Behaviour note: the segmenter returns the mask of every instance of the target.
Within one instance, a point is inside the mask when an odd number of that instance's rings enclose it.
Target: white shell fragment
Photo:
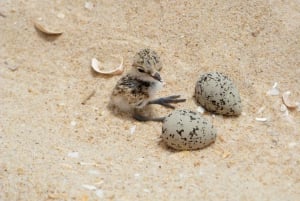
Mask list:
[[[94,169],[90,170],[87,172],[91,175],[99,175],[101,173],[97,170],[92,170]]]
[[[284,92],[282,96],[283,102],[288,108],[292,108],[292,109],[297,107],[297,102],[294,101],[290,99],[291,92],[289,91],[285,91],[287,92]]]
[[[92,185],[87,184],[83,184],[82,187],[88,190],[95,190],[98,188]]]
[[[63,32],[62,31],[54,30],[53,29],[46,26],[36,21],[34,23],[35,28],[45,34],[50,35],[61,35]]]
[[[77,125],[76,121],[71,121],[70,125],[74,127],[75,126]]]
[[[206,119],[199,114],[195,112],[188,110],[175,110],[167,116],[164,121],[162,127],[162,140],[169,146],[175,149],[180,150],[192,150],[204,148],[216,140],[216,131],[212,124]]]
[[[99,68],[100,62],[95,58],[93,58],[91,62],[91,66],[95,72],[105,75],[118,75],[122,74],[124,70],[123,63],[123,57],[121,57],[121,61],[120,65],[116,69],[108,71],[100,70],[100,66]]]
[[[208,111],[218,114],[227,115],[240,115],[242,111],[242,107],[241,100],[238,89],[230,79],[225,75],[221,73],[217,72],[210,73],[203,74],[196,83],[195,88],[195,97],[196,101]]]
[[[68,152],[68,157],[73,158],[78,158],[79,157],[79,153],[77,152],[70,152],[69,154]]]
[[[261,106],[257,112],[257,114],[261,114],[265,109],[265,106],[262,106],[262,108]]]
[[[102,198],[104,197],[104,193],[102,189],[97,189],[95,193],[97,197]]]
[[[279,95],[280,91],[279,93],[278,87],[277,89],[278,84],[279,83],[275,82],[271,89],[267,91],[267,95],[271,96],[275,96]]]
[[[134,134],[136,129],[136,125],[133,125],[130,129],[130,134]]]
[[[287,109],[286,105],[282,104],[281,103],[280,110],[282,112],[286,112],[287,110]]]
[[[296,142],[290,142],[288,145],[289,148],[293,148],[297,146],[299,144]]]
[[[262,122],[266,122],[268,119],[265,117],[258,117],[254,119],[257,121]]]
[[[4,63],[8,69],[12,71],[16,71],[18,68],[18,66],[17,65],[10,62],[5,61]]]
[[[204,114],[205,110],[202,106],[198,106],[196,110],[197,110],[198,113],[203,114]]]
[[[85,3],[84,7],[89,10],[92,10],[94,6],[95,5],[91,2],[85,2]]]

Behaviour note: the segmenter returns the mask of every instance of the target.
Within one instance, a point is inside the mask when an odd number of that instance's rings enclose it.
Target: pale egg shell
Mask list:
[[[189,110],[175,110],[167,116],[164,121],[162,127],[162,140],[169,146],[177,150],[192,150],[204,148],[210,144],[215,141],[217,131],[209,121],[203,117],[199,115],[199,114]]]
[[[208,111],[218,114],[227,115],[240,115],[242,111],[242,107],[241,100],[238,89],[230,79],[225,75],[221,73],[217,72],[212,72],[214,73],[209,73],[202,75],[196,83],[195,90],[195,97],[197,102],[201,105]]]

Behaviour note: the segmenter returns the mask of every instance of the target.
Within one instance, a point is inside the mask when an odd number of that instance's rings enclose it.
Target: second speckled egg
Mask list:
[[[195,88],[195,97],[197,102],[204,107],[207,111],[213,112],[217,114],[228,115],[240,115],[242,111],[241,99],[237,88],[231,80],[225,75],[221,73],[217,72],[207,73],[201,76],[197,82]]]
[[[216,138],[216,130],[212,124],[208,120],[196,113],[192,111],[188,110],[173,110],[165,119],[162,126],[162,138],[165,143],[169,146],[177,150],[192,150],[204,148],[214,142]]]

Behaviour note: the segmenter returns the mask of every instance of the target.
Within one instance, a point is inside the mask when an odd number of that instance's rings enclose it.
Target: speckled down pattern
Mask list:
[[[240,115],[242,111],[242,107],[241,100],[238,90],[232,81],[225,75],[221,73],[217,72],[212,72],[214,73],[209,73],[202,75],[196,83],[195,90],[195,97],[197,102],[201,105],[208,111],[213,112],[217,114],[228,115]]]
[[[215,141],[216,137],[216,131],[213,126],[208,120],[196,113],[192,111],[186,110],[175,110],[167,116],[164,121],[162,127],[162,138],[165,143],[169,146],[175,149],[180,150],[193,150],[203,148]]]

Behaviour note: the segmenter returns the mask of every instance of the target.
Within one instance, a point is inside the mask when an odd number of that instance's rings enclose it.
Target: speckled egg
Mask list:
[[[196,84],[195,89],[195,97],[197,102],[201,105],[208,111],[213,112],[217,114],[228,115],[240,115],[242,111],[242,106],[240,96],[238,90],[232,81],[225,75],[221,73],[217,72],[212,72],[214,73],[209,73],[202,75]]]
[[[198,114],[192,111],[186,110],[175,110],[167,116],[164,121],[162,127],[162,140],[169,146],[175,149],[180,150],[193,150],[202,148],[207,146],[216,140],[216,131],[211,123],[206,119]]]

